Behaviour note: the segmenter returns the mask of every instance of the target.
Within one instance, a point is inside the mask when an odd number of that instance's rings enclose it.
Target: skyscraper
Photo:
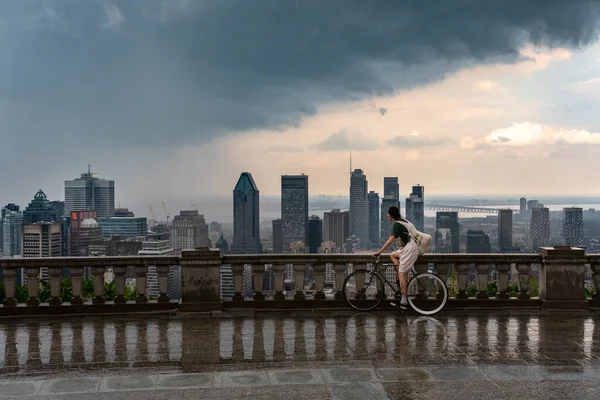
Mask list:
[[[21,255],[21,247],[23,219],[19,207],[14,204],[10,204],[1,209],[0,230],[2,233],[2,257],[12,257]]]
[[[406,200],[406,217],[416,228],[418,230],[422,232],[424,229],[424,187],[420,185],[412,186],[412,192]]]
[[[17,213],[20,209],[19,206],[13,203],[9,203],[4,207],[0,208],[0,256],[2,255],[3,245],[3,222],[6,214],[10,211],[17,211]]]
[[[530,246],[533,251],[538,251],[540,247],[548,246],[550,235],[550,224],[549,209],[544,207],[536,207],[531,210],[530,231]]]
[[[106,218],[114,216],[115,206],[115,202],[114,181],[111,180],[99,179],[97,174],[91,172],[91,169],[88,165],[88,172],[81,174],[80,179],[69,180],[65,181],[65,213],[69,214],[71,211],[90,210],[95,210],[99,218]]]
[[[89,247],[91,243],[98,242],[100,241],[102,236],[101,229],[96,221],[97,215],[95,211],[91,210],[87,211],[72,211],[70,214],[69,230],[68,241],[68,254],[75,257],[82,256],[89,256]]]
[[[398,204],[395,204],[396,207],[400,208],[399,202],[400,196],[398,177],[384,177],[384,186],[383,197],[391,197],[395,198]]]
[[[520,218],[525,218],[525,217],[527,213],[527,199],[524,197],[523,196],[520,200],[520,207],[519,214]]]
[[[33,199],[23,212],[23,224],[29,224],[45,222],[60,222],[60,218],[55,207],[47,198],[44,192],[40,189],[35,195]]]
[[[563,235],[567,246],[583,246],[583,209],[576,207],[571,207],[569,208],[564,208]]]
[[[324,213],[323,241],[328,242],[334,242],[338,248],[341,248],[344,244],[349,235],[349,211],[342,212],[338,209],[334,209],[330,212]]]
[[[22,257],[26,258],[57,257],[61,257],[62,247],[62,242],[61,227],[60,223],[50,222],[39,222],[41,223],[25,224],[23,226]]]
[[[309,249],[309,253],[316,254],[323,241],[323,222],[317,215],[312,215],[308,222],[308,236],[307,245]]]
[[[528,200],[527,203],[527,216],[530,217],[531,217],[532,210],[540,205],[538,200]]]
[[[195,248],[208,246],[208,226],[203,215],[200,215],[197,210],[186,210],[184,211],[180,211],[180,214],[174,217],[172,224],[171,237],[173,249],[177,251],[180,251],[184,249],[195,249]]]
[[[279,254],[279,253],[283,253],[282,232],[282,220],[280,219],[276,219],[272,221],[273,243],[273,252]]]
[[[379,247],[380,243],[380,207],[379,194],[371,190],[368,194],[369,218],[369,248]]]
[[[498,248],[500,252],[509,252],[513,250],[512,230],[513,220],[513,209],[500,209],[498,216]]]
[[[467,253],[491,253],[491,244],[490,237],[482,230],[467,230]]]
[[[436,212],[436,226],[435,247],[436,253],[460,253],[460,228],[458,218],[458,212]]]
[[[259,190],[251,174],[245,171],[241,175],[233,191],[234,238],[231,252],[235,254],[257,254],[261,252],[259,228]]]
[[[298,242],[306,243],[307,237],[306,233],[308,222],[309,205],[308,192],[308,176],[303,174],[301,175],[285,175],[281,176],[281,209],[282,231],[282,244],[284,252],[289,252],[291,243]]]
[[[368,203],[368,182],[365,175],[361,169],[355,169],[352,173],[350,187],[350,236],[355,236],[358,240],[357,248],[361,250],[366,250],[368,247],[369,208]]]

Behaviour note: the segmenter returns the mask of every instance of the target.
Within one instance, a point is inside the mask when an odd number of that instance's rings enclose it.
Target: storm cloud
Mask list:
[[[196,143],[239,131],[300,125],[302,118],[315,114],[319,105],[330,102],[358,100],[372,96],[384,95],[438,80],[460,68],[495,62],[511,63],[520,60],[520,50],[526,45],[577,48],[596,41],[600,3],[596,0],[538,0],[516,1],[494,0],[445,0],[415,1],[379,0],[187,0],[104,1],[78,0],[21,0],[0,2],[0,119],[1,153],[37,143],[46,146],[94,146],[99,149]]]

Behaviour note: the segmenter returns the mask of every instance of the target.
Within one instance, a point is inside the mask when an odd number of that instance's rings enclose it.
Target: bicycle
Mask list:
[[[385,272],[390,265],[397,268],[394,264],[382,264],[386,267],[382,274],[378,267],[380,257],[376,257],[373,264],[364,269],[356,269],[345,278],[343,285],[343,293],[345,301],[353,308],[360,311],[370,311],[380,305],[383,300],[387,298],[385,283],[392,291],[398,305],[401,299],[398,279],[395,287],[385,278]],[[448,299],[448,290],[444,281],[437,275],[431,272],[419,273],[413,267],[409,273],[409,279],[407,291],[407,297],[408,303],[413,310],[422,315],[434,315],[444,308]],[[397,272],[395,274],[397,280]]]

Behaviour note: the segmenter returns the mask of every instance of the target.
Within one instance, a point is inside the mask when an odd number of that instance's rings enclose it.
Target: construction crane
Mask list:
[[[151,204],[149,204],[150,209],[153,220],[154,226],[156,226],[157,222],[156,218],[153,212],[153,210]]]
[[[166,225],[169,226],[169,220],[170,216],[167,211],[164,201],[162,203],[163,207],[166,217]]]

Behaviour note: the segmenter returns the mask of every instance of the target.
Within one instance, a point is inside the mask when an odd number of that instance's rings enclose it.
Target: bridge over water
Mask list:
[[[498,214],[499,208],[480,207],[468,206],[451,205],[431,204],[425,203],[425,210],[434,211],[452,211],[473,213],[492,214]],[[311,211],[331,211],[331,208],[319,207],[311,208]],[[514,214],[518,214],[520,210],[516,209],[512,209]]]

